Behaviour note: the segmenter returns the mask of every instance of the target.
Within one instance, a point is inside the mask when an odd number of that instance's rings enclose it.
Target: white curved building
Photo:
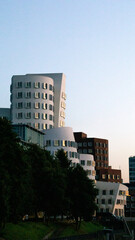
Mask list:
[[[45,135],[44,136],[44,143],[46,150],[50,151],[50,152],[54,157],[57,150],[62,148],[67,153],[67,157],[71,160],[73,165],[79,163],[78,155],[77,150],[77,143],[75,142],[72,128],[68,127],[64,127],[60,128],[56,128],[50,129],[44,131]]]
[[[89,178],[93,180],[95,180],[95,174],[96,176],[95,167],[95,163],[93,155],[89,154],[79,154],[80,156],[80,163],[83,168],[87,173]]]
[[[60,127],[65,126],[65,110],[66,106],[65,102],[66,98],[65,89],[65,76],[61,72],[57,74],[35,74],[17,75],[12,77],[11,90],[11,119],[14,124],[26,124],[40,130],[49,129],[55,127]]]

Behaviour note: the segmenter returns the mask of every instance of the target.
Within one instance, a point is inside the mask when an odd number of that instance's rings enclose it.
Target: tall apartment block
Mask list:
[[[16,75],[12,77],[12,81],[10,91],[11,89],[11,120],[13,124],[26,124],[35,128],[41,130],[49,129],[55,127],[61,127],[65,126],[65,111],[66,105],[65,100],[66,102],[65,85],[65,75],[62,73],[51,73],[49,74],[36,74]]]
[[[131,157],[129,157],[129,183],[135,183],[135,156]]]
[[[104,139],[96,138],[87,138],[87,134],[86,134],[82,132],[74,132],[75,140],[77,142],[78,146],[78,151],[79,153],[92,154],[94,157],[95,162],[96,178],[98,181],[113,182],[117,182],[121,183],[122,182],[121,175],[121,170],[117,169],[112,169],[110,165],[109,167],[109,155],[108,140]]]

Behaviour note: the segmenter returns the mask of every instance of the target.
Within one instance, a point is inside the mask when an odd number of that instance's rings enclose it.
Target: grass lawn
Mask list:
[[[42,240],[44,236],[48,234],[49,232],[53,232],[54,231],[53,237],[57,237],[77,235],[90,233],[91,232],[95,232],[102,229],[102,226],[93,224],[94,223],[88,222],[82,222],[81,225],[80,229],[77,231],[76,231],[74,223],[70,224],[60,223],[55,223],[57,224],[50,223],[49,226],[46,226],[46,225],[42,223],[26,222],[22,222],[18,224],[10,224],[12,223],[7,224],[3,232],[3,233],[2,237],[6,240]]]

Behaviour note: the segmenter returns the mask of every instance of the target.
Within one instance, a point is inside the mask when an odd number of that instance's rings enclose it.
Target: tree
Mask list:
[[[87,175],[86,171],[78,164],[77,163],[76,167],[70,169],[69,178],[69,185],[68,185],[70,200],[70,204],[72,216],[75,218],[76,224],[76,228],[79,228],[82,218],[85,220],[91,220],[93,214],[96,209],[95,199],[97,194],[97,191],[95,187],[94,186],[93,181],[88,178]]]

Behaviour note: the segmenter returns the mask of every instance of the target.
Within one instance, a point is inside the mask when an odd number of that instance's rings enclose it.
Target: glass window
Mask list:
[[[47,99],[47,93],[42,93],[42,97],[43,99]]]
[[[92,146],[92,142],[88,142],[88,146]]]
[[[51,115],[49,115],[49,120],[52,121],[53,120],[53,116]]]
[[[42,87],[43,89],[47,89],[47,83],[42,83]]]
[[[61,107],[65,109],[66,107],[66,106],[65,102],[61,102]]]
[[[36,129],[40,129],[40,123],[34,123],[35,130]]]
[[[113,190],[110,190],[110,195],[113,195]]]
[[[85,164],[85,160],[81,160],[81,165],[84,166]]]
[[[51,146],[51,140],[46,140],[46,146]]]
[[[45,103],[43,103],[42,106],[43,109],[47,109],[47,104]]]
[[[17,94],[17,98],[22,98],[23,96],[22,92],[18,92]]]
[[[35,92],[34,95],[35,98],[40,98],[40,92]]]
[[[52,102],[53,98],[53,97],[50,93],[49,97],[49,101],[50,99]]]
[[[25,94],[25,98],[31,98],[31,92],[26,92]]]
[[[34,107],[37,109],[41,108],[40,107],[40,103],[39,102],[35,102]]]
[[[18,88],[22,88],[22,82],[17,82],[17,86]]]
[[[92,153],[92,149],[88,149],[88,153],[91,154]]]
[[[49,91],[50,89],[52,92],[53,88],[53,87],[50,83],[49,87]]]
[[[105,204],[105,199],[102,199],[101,202],[103,204]]]
[[[20,119],[24,118],[23,117],[23,113],[21,112],[17,114],[17,118]]]
[[[86,147],[87,147],[87,142],[83,142],[83,146]]]
[[[92,174],[91,170],[87,170],[87,174],[89,175],[93,175]]]
[[[40,88],[40,82],[35,82],[34,85],[35,88]]]
[[[25,104],[25,108],[30,109],[31,107],[31,102],[26,102]]]
[[[31,112],[27,112],[26,114],[25,112],[25,118],[29,118],[30,120],[31,116]]]
[[[47,114],[43,113],[42,114],[42,119],[46,120],[47,118]]]
[[[112,199],[108,199],[108,204],[112,204]]]
[[[86,154],[87,154],[87,149],[83,149],[83,153]]]
[[[35,112],[34,117],[35,115],[35,119],[39,119],[40,117],[40,113]]]
[[[31,82],[25,82],[25,88],[31,88]]]
[[[102,190],[102,194],[105,195],[106,195],[106,190]]]
[[[23,102],[18,102],[17,104],[17,108],[20,109],[24,108],[23,107]]]
[[[92,163],[89,159],[87,162],[87,166],[91,166],[92,164]]]
[[[62,144],[61,145],[65,147],[66,146],[65,141],[66,140],[62,140]]]
[[[42,124],[42,129],[47,129],[47,124]]]
[[[60,146],[60,141],[58,140],[54,140],[54,146]]]
[[[50,103],[49,108],[49,110],[53,110],[53,107]]]
[[[82,147],[82,143],[81,142],[76,144],[78,144],[78,147]]]

